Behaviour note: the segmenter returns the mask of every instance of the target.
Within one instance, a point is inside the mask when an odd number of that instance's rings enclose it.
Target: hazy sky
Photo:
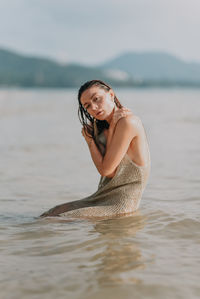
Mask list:
[[[0,47],[15,50],[22,53],[51,57],[64,62],[79,62],[89,64],[97,64],[127,51],[137,51],[160,50],[173,54],[189,61],[200,61],[200,0],[83,0],[0,0]]]

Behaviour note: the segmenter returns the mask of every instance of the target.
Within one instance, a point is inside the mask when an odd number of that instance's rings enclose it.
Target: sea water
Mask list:
[[[130,109],[141,118],[147,134],[151,155],[151,174],[138,211],[132,216],[106,220],[78,220],[71,222],[55,219],[39,219],[39,215],[55,205],[85,197],[96,191],[100,176],[92,162],[87,145],[81,134],[81,126],[78,118],[77,89],[0,89],[0,96],[0,270],[0,299],[49,298],[79,298],[83,299],[98,298],[200,298],[199,278],[200,274],[200,119],[200,89],[172,89],[114,89],[122,104]]]

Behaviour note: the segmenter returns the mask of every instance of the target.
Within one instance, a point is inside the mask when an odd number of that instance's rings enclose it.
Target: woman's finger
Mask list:
[[[130,109],[126,107],[123,107],[119,110],[126,111],[130,111]]]
[[[117,113],[113,116],[116,118],[120,116],[132,115],[131,114],[133,113],[130,111],[121,111]]]

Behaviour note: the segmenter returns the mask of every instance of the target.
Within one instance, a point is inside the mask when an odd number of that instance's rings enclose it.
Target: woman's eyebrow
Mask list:
[[[91,96],[90,98],[92,99],[93,96],[96,95],[97,92],[94,92]]]
[[[91,96],[90,98],[91,98],[92,100],[93,96],[97,94],[97,92],[94,92]],[[84,106],[88,104],[88,102],[86,102],[82,105]]]

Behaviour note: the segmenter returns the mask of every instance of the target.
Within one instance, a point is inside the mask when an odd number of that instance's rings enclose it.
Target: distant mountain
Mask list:
[[[111,84],[117,85],[124,84],[124,79],[115,76],[107,71],[102,70],[98,68],[92,67],[83,66],[78,64],[73,64],[61,65],[54,61],[48,59],[42,58],[30,57],[21,55],[8,50],[0,49],[0,85],[13,86],[17,86],[32,87],[36,86],[40,87],[76,87],[88,80],[95,79],[97,78],[108,82]]]
[[[159,52],[130,52],[121,55],[104,63],[105,64],[98,65],[98,67],[104,70],[118,70],[123,71],[127,73],[127,75],[131,76],[137,80],[154,81],[175,81],[200,82],[200,63],[188,63],[174,56],[165,53]]]
[[[126,53],[95,67],[84,66],[77,63],[73,63],[62,65],[52,60],[43,58],[25,56],[4,49],[0,49],[0,86],[12,86],[35,87],[78,87],[86,81],[93,79],[100,79],[105,81],[112,86],[137,86],[141,87],[158,86],[196,86],[200,87],[200,64],[196,63],[187,63],[171,55],[157,52],[131,53]]]

